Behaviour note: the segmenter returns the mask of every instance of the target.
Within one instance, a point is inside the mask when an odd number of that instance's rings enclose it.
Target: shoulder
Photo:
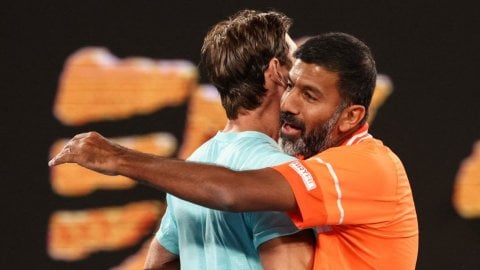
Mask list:
[[[205,142],[194,151],[186,160],[190,161],[201,162],[210,162],[212,158],[217,156],[220,148],[219,141],[215,138],[219,135],[217,135],[212,138],[208,140]]]
[[[330,170],[339,171],[350,174],[351,173],[357,177],[354,178],[368,178],[381,179],[392,178],[396,179],[398,174],[403,168],[400,161],[393,152],[380,141],[376,139],[370,139],[354,145],[334,147],[322,152],[304,162],[311,168],[322,167],[327,166]]]
[[[296,159],[286,154],[285,154],[274,140],[264,134],[257,132],[243,132],[238,135],[236,139],[231,141],[229,145],[222,150],[221,157],[223,159],[234,160],[238,163],[242,164],[240,169],[256,169],[288,162]]]
[[[369,139],[360,143],[353,145],[333,147],[326,150],[318,154],[311,158],[312,160],[318,159],[322,159],[337,163],[337,162],[356,165],[374,162],[375,163],[381,161],[388,161],[390,158],[391,150],[383,144],[380,140],[374,139]]]

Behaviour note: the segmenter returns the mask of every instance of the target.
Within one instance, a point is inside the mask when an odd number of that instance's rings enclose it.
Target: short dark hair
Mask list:
[[[309,39],[296,50],[294,56],[304,62],[317,65],[339,74],[339,87],[343,105],[346,106],[354,104],[363,105],[368,113],[369,107],[375,86],[377,73],[375,63],[370,49],[365,43],[355,37],[345,33],[335,32],[330,32],[313,37]],[[361,122],[363,123],[367,120],[367,114]]]
[[[270,60],[275,57],[282,64],[292,65],[288,57],[289,48],[285,37],[291,24],[291,19],[279,12],[273,11],[263,12],[252,10],[242,10],[226,20],[220,22],[211,28],[205,37],[201,52],[202,63],[210,80],[219,91],[223,106],[229,119],[236,119],[240,109],[252,110],[260,106],[266,92],[264,74]]]

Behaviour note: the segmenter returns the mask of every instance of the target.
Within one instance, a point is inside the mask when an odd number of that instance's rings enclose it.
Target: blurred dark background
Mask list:
[[[210,26],[243,8],[266,10],[272,8],[285,13],[295,20],[290,34],[294,38],[329,31],[342,31],[352,34],[365,41],[374,52],[379,72],[390,76],[394,84],[394,92],[379,111],[370,132],[381,139],[395,151],[403,161],[409,175],[414,194],[420,224],[420,248],[417,269],[480,269],[480,220],[465,220],[455,212],[451,202],[453,183],[461,161],[470,155],[474,142],[480,139],[480,115],[477,76],[480,53],[478,9],[469,1],[242,1],[139,0],[133,1],[4,1],[0,12],[1,42],[2,144],[2,231],[3,239],[0,265],[5,269],[107,269],[118,264],[139,246],[124,251],[96,253],[86,261],[71,263],[54,261],[46,254],[46,235],[49,215],[56,209],[74,209],[125,202],[136,199],[161,197],[160,192],[141,185],[126,195],[119,192],[99,192],[81,199],[70,199],[57,196],[52,192],[49,182],[48,154],[51,144],[59,137],[70,137],[79,132],[96,129],[108,136],[122,136],[144,130],[167,129],[180,135],[184,124],[184,107],[175,108],[163,114],[179,118],[169,125],[154,117],[111,124],[65,127],[51,114],[59,77],[66,58],[80,48],[87,46],[105,47],[118,57],[141,56],[157,59],[185,59],[197,64],[203,38]]]

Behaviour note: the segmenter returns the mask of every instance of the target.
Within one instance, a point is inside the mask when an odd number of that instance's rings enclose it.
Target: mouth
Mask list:
[[[282,125],[280,130],[280,134],[282,138],[289,139],[287,138],[294,139],[299,138],[303,134],[305,130],[305,126],[303,122],[295,117],[294,115],[287,112],[281,112],[280,117]]]
[[[292,123],[286,122],[285,121],[282,125],[281,130],[282,135],[286,136],[287,137],[297,137],[301,136],[303,130],[302,127],[299,126]]]

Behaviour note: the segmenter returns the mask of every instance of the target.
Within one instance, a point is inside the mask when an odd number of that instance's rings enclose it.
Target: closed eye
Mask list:
[[[315,101],[318,99],[315,96],[310,93],[310,91],[303,91],[303,95],[305,98],[306,99],[310,101]]]

